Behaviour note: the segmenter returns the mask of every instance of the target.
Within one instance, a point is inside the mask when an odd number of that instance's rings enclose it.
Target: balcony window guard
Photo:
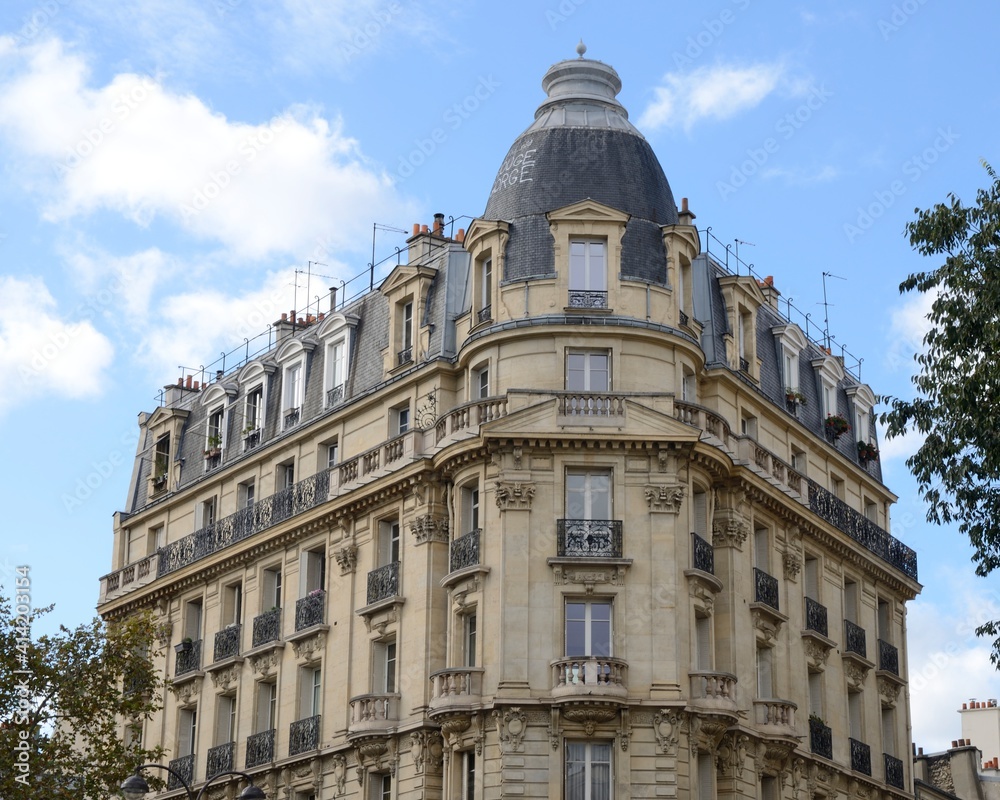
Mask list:
[[[885,783],[890,786],[900,789],[904,789],[904,772],[902,760],[884,752],[884,767]]]
[[[213,661],[218,662],[228,658],[238,656],[240,651],[240,643],[242,626],[238,624],[233,624],[217,632],[215,636],[214,643]]]
[[[250,735],[247,739],[245,765],[245,769],[249,769],[274,761],[275,730],[271,729]]]
[[[272,609],[259,615],[254,618],[253,629],[252,646],[257,647],[272,642],[278,641],[280,637],[281,608],[272,608]]]
[[[679,321],[681,325],[685,326],[689,326],[689,318],[687,314],[683,310],[679,310]]]
[[[603,291],[569,290],[568,305],[571,308],[604,309],[608,308],[608,293]]]
[[[301,407],[287,409],[284,416],[284,428],[287,429],[299,424],[301,413]]]
[[[778,584],[777,579],[761,569],[754,568],[754,577],[755,591],[754,598],[756,602],[765,604],[777,611],[779,610],[779,601]]]
[[[482,323],[487,322],[492,320],[492,309],[491,305],[484,306],[478,313],[477,318],[478,322]]]
[[[865,629],[849,620],[845,620],[845,651],[857,654],[863,657],[867,658],[866,645],[866,634]]]
[[[246,433],[244,437],[244,451],[249,451],[256,447],[260,444],[261,436],[261,432],[259,429],[255,429]]]
[[[342,402],[344,398],[344,385],[342,384],[327,390],[326,403],[328,409]]]
[[[454,572],[463,568],[480,564],[480,541],[482,530],[476,529],[452,541],[450,553],[450,571]]]
[[[298,600],[296,604],[295,623],[295,630],[299,631],[312,626],[322,624],[324,619],[326,592],[322,590],[315,590],[304,597]]]
[[[318,749],[320,740],[320,716],[316,715],[308,718],[292,722],[290,726],[289,737],[289,757],[313,750]]]
[[[739,362],[739,367],[740,371],[745,373],[749,373],[750,369],[750,365],[748,360],[744,357],[740,357]]]
[[[828,635],[828,627],[827,608],[812,598],[805,597],[805,626],[806,630],[811,630],[826,636]]]
[[[557,556],[563,557],[621,558],[623,550],[622,520],[597,520],[557,519]]]
[[[223,772],[227,772],[235,769],[235,742],[229,742],[209,749],[207,755],[207,765],[206,769],[209,776],[213,776]]]
[[[398,596],[399,592],[399,582],[400,562],[396,561],[377,568],[368,573],[367,586],[367,604],[370,605],[385,599]]]
[[[692,532],[693,564],[694,568],[714,575],[714,548],[712,544],[704,539],[696,533]]]
[[[168,775],[167,789],[171,790],[182,787],[181,779],[189,786],[194,782],[195,753],[169,761],[169,768],[173,771]]]
[[[412,362],[413,359],[412,354],[412,347],[401,350],[397,354],[397,365],[400,366]]]
[[[175,675],[182,675],[199,669],[201,664],[201,640],[191,641],[189,648],[176,653],[175,670]]]
[[[849,738],[850,747],[851,767],[854,771],[862,773],[869,776],[871,775],[871,767],[870,746],[856,739]]]
[[[899,675],[898,656],[898,651],[896,647],[880,638],[878,641],[879,653],[879,669],[890,672],[898,676]]]
[[[833,756],[832,751],[832,729],[817,718],[811,717],[809,720],[810,742],[810,749],[812,753],[832,760]]]

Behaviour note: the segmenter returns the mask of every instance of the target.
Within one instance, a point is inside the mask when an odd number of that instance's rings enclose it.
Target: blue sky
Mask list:
[[[814,337],[822,328],[824,271],[833,343],[862,358],[862,377],[877,393],[906,395],[927,301],[898,296],[898,282],[911,271],[933,267],[910,250],[902,230],[914,212],[956,193],[968,201],[987,180],[980,158],[999,163],[1000,89],[996,82],[996,7],[929,0],[765,4],[743,0],[696,3],[578,1],[449,4],[377,0],[120,0],[12,0],[0,7],[0,368],[0,433],[7,458],[0,490],[6,521],[0,544],[0,582],[18,565],[30,564],[35,604],[58,604],[50,621],[73,625],[92,617],[100,575],[110,567],[111,514],[125,503],[139,414],[154,409],[158,390],[179,377],[179,366],[205,365],[260,331],[282,311],[365,269],[371,258],[373,222],[405,230],[439,212],[458,218],[481,214],[498,165],[542,98],[540,79],[549,65],[570,56],[582,36],[592,57],[614,65],[623,80],[622,101],[657,153],[677,198],[688,197],[699,224],[733,247],[810,319]],[[903,462],[914,441],[882,443],[884,478],[901,499],[893,511],[893,533],[918,551],[924,592],[909,608],[910,666],[915,742],[932,751],[959,737],[961,701],[1000,696],[1000,682],[972,628],[1000,612],[998,581],[974,578],[969,546],[955,531],[929,526]],[[406,237],[380,230],[376,258],[389,256]]]

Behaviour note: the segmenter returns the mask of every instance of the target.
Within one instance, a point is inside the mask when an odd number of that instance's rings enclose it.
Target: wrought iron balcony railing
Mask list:
[[[486,305],[478,312],[477,317],[477,321],[481,323],[491,321],[492,319],[492,305]]]
[[[223,772],[231,771],[235,769],[235,742],[229,742],[210,748],[207,754],[207,764],[206,771],[209,776],[213,776]]]
[[[450,552],[450,572],[454,572],[463,568],[480,564],[480,542],[482,529],[476,529],[452,541]]]
[[[320,741],[320,716],[316,715],[308,718],[292,722],[290,726],[289,739],[289,757],[313,750],[318,749]]]
[[[344,401],[344,385],[342,384],[327,390],[326,403],[327,408],[331,408],[336,405]]]
[[[890,786],[900,789],[904,789],[904,770],[902,760],[884,752],[884,771],[885,783]]]
[[[272,642],[278,641],[280,638],[281,608],[273,608],[268,611],[261,614],[254,618],[253,629],[252,646],[257,647]]]
[[[779,610],[779,601],[778,584],[777,579],[761,569],[754,568],[755,602],[762,603],[776,610]]]
[[[304,597],[298,600],[296,604],[295,623],[295,630],[299,631],[312,626],[322,624],[325,616],[326,592],[322,590],[315,590]]]
[[[714,574],[714,548],[712,544],[704,539],[696,533],[692,532],[693,567],[707,573]]]
[[[412,354],[412,347],[409,347],[402,350],[397,353],[397,366],[401,366],[408,363],[412,362],[413,359]]]
[[[377,568],[368,573],[367,584],[367,604],[370,605],[388,598],[399,596],[399,584],[400,562],[396,561]]]
[[[252,505],[165,546],[158,551],[158,577],[173,572],[320,504],[329,499],[329,472],[324,470],[274,494],[256,501]]]
[[[896,647],[880,638],[878,641],[879,653],[879,669],[890,672],[898,676],[899,675],[898,656],[898,651]]]
[[[569,308],[583,308],[604,309],[608,308],[608,291],[569,290],[568,301]]]
[[[879,526],[835,496],[812,481],[808,481],[809,506],[812,511],[867,549],[911,578],[917,580],[917,564],[916,553]]]
[[[217,450],[205,455],[205,472],[211,471],[219,467],[222,462],[222,452]]]
[[[293,427],[299,423],[301,416],[301,407],[286,409],[283,419],[283,427],[286,429]]]
[[[181,778],[189,786],[193,784],[194,778],[195,755],[191,754],[170,761],[168,765],[173,772],[168,775],[167,788],[169,790],[181,788]]]
[[[817,632],[824,636],[828,636],[828,620],[826,607],[810,597],[805,597],[805,629]]]
[[[621,520],[597,520],[557,519],[557,556],[562,557],[622,558],[623,548],[623,524]]]
[[[852,770],[871,776],[871,761],[870,746],[856,739],[849,738],[850,747],[851,765]]]
[[[832,751],[832,729],[817,718],[811,717],[809,720],[810,742],[810,749],[812,753],[832,760],[833,756]]]
[[[213,661],[218,662],[228,658],[238,656],[240,651],[240,646],[242,626],[239,624],[233,624],[216,633],[214,641]]]
[[[199,669],[201,665],[201,649],[202,641],[199,639],[188,643],[190,646],[176,653],[175,668],[175,675],[179,676]]]
[[[245,769],[250,769],[274,761],[275,729],[271,729],[253,734],[247,737],[247,742],[245,764]]]
[[[687,313],[680,309],[678,313],[679,315],[679,321],[681,325],[685,326],[689,325],[689,318]]]
[[[866,640],[866,633],[864,628],[849,620],[845,620],[845,641],[844,646],[845,652],[855,653],[865,658],[867,657]]]
[[[261,440],[261,432],[258,428],[248,432],[244,435],[244,451],[248,451],[251,450],[259,445]]]
[[[739,357],[739,367],[740,371],[745,373],[749,373],[750,369],[750,365],[748,360],[743,357]]]

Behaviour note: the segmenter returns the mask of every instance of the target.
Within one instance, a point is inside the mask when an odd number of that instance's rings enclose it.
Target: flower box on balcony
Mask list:
[[[786,407],[790,413],[794,413],[799,405],[805,406],[807,404],[806,397],[799,390],[789,387],[785,388]]]
[[[857,444],[859,462],[864,466],[878,459],[879,455],[879,449],[874,443],[866,442],[860,439]]]
[[[850,430],[850,426],[846,418],[838,414],[828,414],[825,421],[824,426],[825,433],[827,438],[831,443],[836,441],[843,434]]]

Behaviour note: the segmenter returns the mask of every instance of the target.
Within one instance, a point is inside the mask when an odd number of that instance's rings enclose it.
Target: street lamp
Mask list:
[[[218,773],[207,780],[196,796],[182,776],[168,766],[152,763],[136,767],[135,773],[127,778],[121,785],[120,789],[126,800],[142,800],[149,791],[149,787],[141,772],[145,768],[156,768],[165,770],[175,777],[181,784],[185,790],[189,800],[200,800],[210,784],[218,778],[233,775],[242,777],[247,780],[248,786],[239,794],[239,800],[267,800],[263,791],[254,785],[251,777],[243,772],[230,770]]]

